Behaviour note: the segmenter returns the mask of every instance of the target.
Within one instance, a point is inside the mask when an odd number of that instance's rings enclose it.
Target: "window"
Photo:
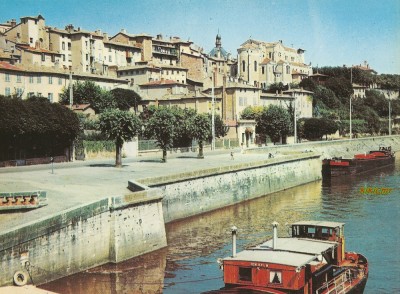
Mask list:
[[[51,61],[54,62],[55,62],[55,55],[51,55]]]
[[[28,97],[33,97],[34,96],[34,92],[29,92],[28,95]]]
[[[33,38],[30,38],[30,43],[33,43]]]
[[[109,49],[109,52],[112,52],[111,46]]]
[[[113,56],[109,55],[109,62],[112,62],[112,57]]]
[[[265,74],[265,66],[263,66],[261,67],[262,71],[262,74]]]
[[[68,46],[68,50],[71,50],[71,43],[69,41]]]
[[[247,281],[251,282],[252,280],[252,269],[250,268],[239,267],[239,280],[242,281]]]
[[[48,100],[51,102],[53,102],[53,93],[48,93]]]
[[[34,83],[34,79],[33,76],[29,76],[29,82],[30,84]]]
[[[62,50],[65,50],[65,42],[62,42]]]
[[[17,83],[21,83],[21,75],[19,74],[17,74]]]
[[[242,61],[242,71],[245,72],[245,65],[246,67],[245,61]]]
[[[272,52],[269,52],[269,58],[272,59]]]
[[[68,56],[68,61],[71,62],[72,61],[72,57],[70,53]]]
[[[254,61],[254,71],[257,72],[257,61]]]
[[[49,82],[48,80],[49,84],[53,84],[53,80],[51,76],[49,78]]]
[[[64,63],[66,60],[66,59],[65,55],[66,54],[62,55]]]
[[[62,78],[59,78],[58,81],[58,85],[62,85]]]
[[[286,74],[290,74],[290,66],[286,66]]]
[[[86,54],[86,61],[88,61],[89,57],[88,59],[88,54]]]
[[[270,270],[270,276],[269,283],[274,284],[282,284],[282,275],[281,271],[278,271]]]
[[[41,83],[41,76],[37,76],[37,82],[38,84]]]
[[[7,72],[5,75],[5,82],[10,82],[10,76]]]
[[[6,87],[5,90],[5,96],[10,96],[11,94],[10,88],[8,87]]]
[[[44,61],[45,61],[45,55],[46,54],[42,53],[41,60]]]
[[[16,90],[17,96],[18,98],[22,98],[23,90],[22,88],[17,88]]]

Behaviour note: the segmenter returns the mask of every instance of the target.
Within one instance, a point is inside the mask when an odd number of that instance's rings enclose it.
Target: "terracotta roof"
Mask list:
[[[259,64],[263,65],[261,64],[267,64],[272,61],[271,59],[267,58],[266,58]]]
[[[81,110],[83,111],[89,108],[90,106],[90,104],[73,104],[72,106],[72,110]],[[69,107],[69,105],[66,106]]]
[[[18,44],[17,46],[22,49],[27,51],[41,53],[45,53],[61,55],[61,54],[56,52],[47,50],[48,49],[38,48],[31,47],[28,45],[24,45]]]
[[[306,73],[302,73],[294,70],[292,71],[292,75],[302,75],[307,76],[307,74]]]
[[[9,63],[8,62],[0,61],[0,69],[5,69],[17,71],[24,71],[24,70]]]
[[[148,83],[139,85],[142,86],[151,86],[155,85],[153,86],[162,85],[173,85],[175,84],[180,85],[184,85],[186,84],[179,83],[175,81],[171,80],[160,80],[162,81],[158,80],[160,81],[152,81]]]

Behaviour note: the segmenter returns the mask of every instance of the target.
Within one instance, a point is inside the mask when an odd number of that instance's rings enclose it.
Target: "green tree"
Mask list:
[[[303,138],[305,138],[309,140],[319,140],[325,135],[331,134],[335,133],[338,129],[338,127],[335,121],[329,119],[323,118],[306,118],[302,120],[305,123],[302,123],[302,134]]]
[[[208,140],[212,134],[211,133],[211,122],[209,116],[206,114],[196,114],[192,119],[190,124],[191,128],[191,132],[192,138],[196,139],[198,141],[199,149],[198,157],[200,158],[204,158],[203,147],[204,142]]]
[[[93,82],[87,80],[83,82],[78,81],[73,84],[73,104],[90,104],[93,109],[98,113],[111,108],[117,108],[117,104],[112,95],[109,91],[104,90],[99,86]],[[60,103],[66,105],[70,105],[69,97],[70,89],[68,86],[60,95]]]
[[[216,138],[220,138],[226,136],[228,129],[219,115],[215,115],[214,118],[215,134]],[[208,114],[210,122],[211,125],[212,118],[211,114]],[[212,139],[210,134],[210,140]]]
[[[350,81],[343,77],[336,77],[328,79],[325,83],[325,87],[333,91],[338,99],[343,103],[346,103],[349,99],[350,97],[353,93],[353,89],[351,84]]]
[[[177,120],[171,110],[167,107],[159,107],[147,120],[145,124],[145,132],[147,136],[155,139],[158,145],[162,150],[163,154],[162,161],[167,163],[167,149],[173,147],[173,143],[175,134]]]
[[[110,139],[115,141],[116,151],[116,160],[115,167],[122,167],[122,148],[124,141],[130,140],[139,133],[141,123],[137,116],[127,111],[123,111],[118,109],[110,109],[104,111],[99,118],[99,127],[102,133],[106,135]]]
[[[383,94],[375,90],[367,90],[366,92],[366,96],[364,100],[364,104],[375,110],[380,117],[387,117],[388,115],[389,109],[389,105],[388,101]]]
[[[241,119],[251,120],[255,120],[257,116],[259,116],[265,107],[266,106],[247,106],[242,112],[240,115]]]
[[[299,84],[299,86],[306,90],[314,92],[317,85],[313,80],[309,78],[304,78]]]
[[[323,102],[325,106],[331,109],[336,109],[340,107],[341,103],[334,92],[330,89],[326,88],[322,86],[317,86],[314,90],[314,99],[319,100]]]
[[[121,110],[125,110],[127,111],[131,108],[133,107],[136,114],[138,110],[138,106],[142,100],[141,96],[134,91],[129,89],[116,88],[110,91],[112,95],[115,102],[117,108]]]
[[[262,113],[256,120],[257,126],[260,133],[264,135],[268,135],[274,143],[279,142],[282,137],[283,141],[289,133],[291,129],[291,125],[290,116],[286,109],[274,105],[272,105],[267,108],[263,109]]]
[[[32,157],[53,156],[65,154],[65,149],[69,147],[79,132],[79,121],[75,113],[64,106],[57,103],[51,103],[46,99],[39,97],[34,97],[27,100],[14,99],[9,97],[0,96],[0,157],[6,160],[11,159],[19,159]]]
[[[169,109],[174,116],[176,120],[175,131],[174,129],[173,147],[177,148],[180,147],[187,147],[191,146],[192,140],[191,130],[190,125],[191,120],[196,114],[196,110],[189,108],[182,108],[174,106],[169,108]]]
[[[286,86],[281,82],[277,83],[274,83],[269,86],[268,91],[270,93],[276,93],[276,92],[280,93],[280,92],[288,89],[288,87]]]

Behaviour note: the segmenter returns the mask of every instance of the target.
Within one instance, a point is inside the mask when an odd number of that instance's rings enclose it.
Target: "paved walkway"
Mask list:
[[[40,208],[27,211],[0,213],[0,233],[13,227],[21,225],[73,207],[84,203],[88,203],[111,196],[118,196],[130,193],[127,186],[129,180],[138,180],[152,177],[167,176],[179,173],[188,172],[204,169],[263,160],[267,158],[267,154],[241,154],[240,149],[234,149],[234,161],[231,157],[231,150],[205,151],[205,159],[198,159],[195,152],[168,154],[168,163],[161,163],[161,152],[154,157],[140,157],[132,159],[123,159],[123,168],[114,168],[114,160],[98,160],[79,162],[54,164],[53,172],[50,164],[46,165],[6,168],[0,169],[0,192],[15,192],[43,190],[47,192],[48,205]]]

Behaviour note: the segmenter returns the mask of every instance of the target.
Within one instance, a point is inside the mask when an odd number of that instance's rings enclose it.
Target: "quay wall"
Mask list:
[[[188,173],[177,174],[170,177],[157,177],[141,180],[141,184],[159,188],[163,197],[163,202],[164,219],[166,223],[199,214],[286,189],[321,179],[321,159],[339,156],[352,158],[355,153],[362,153],[377,149],[381,146],[391,146],[393,151],[400,151],[400,135],[389,136],[327,141],[309,142],[287,145],[274,145],[243,150],[244,153],[265,153],[267,159],[270,152],[274,157],[263,161],[217,168]]]
[[[280,158],[267,159],[262,161],[216,168],[189,173],[180,174],[170,177],[153,178],[141,181],[149,186],[161,189],[164,215],[164,219],[166,223],[180,219],[203,213],[275,192],[321,179],[321,170],[320,155],[310,152],[290,155]]]
[[[362,138],[353,139],[321,141],[313,142],[308,142],[286,145],[270,145],[263,147],[245,149],[244,153],[270,153],[274,154],[296,152],[312,151],[321,155],[321,159],[335,157],[352,158],[355,153],[362,153],[377,149],[381,146],[386,147],[391,146],[392,151],[400,151],[400,135],[395,135],[391,136],[386,136]]]
[[[116,263],[166,246],[166,237],[163,218],[160,192],[155,189],[149,189],[124,196],[108,198],[65,211],[5,232],[0,237],[0,286],[12,284],[15,271],[23,271],[26,276],[31,276],[34,284],[41,284],[103,264],[110,262]]]

